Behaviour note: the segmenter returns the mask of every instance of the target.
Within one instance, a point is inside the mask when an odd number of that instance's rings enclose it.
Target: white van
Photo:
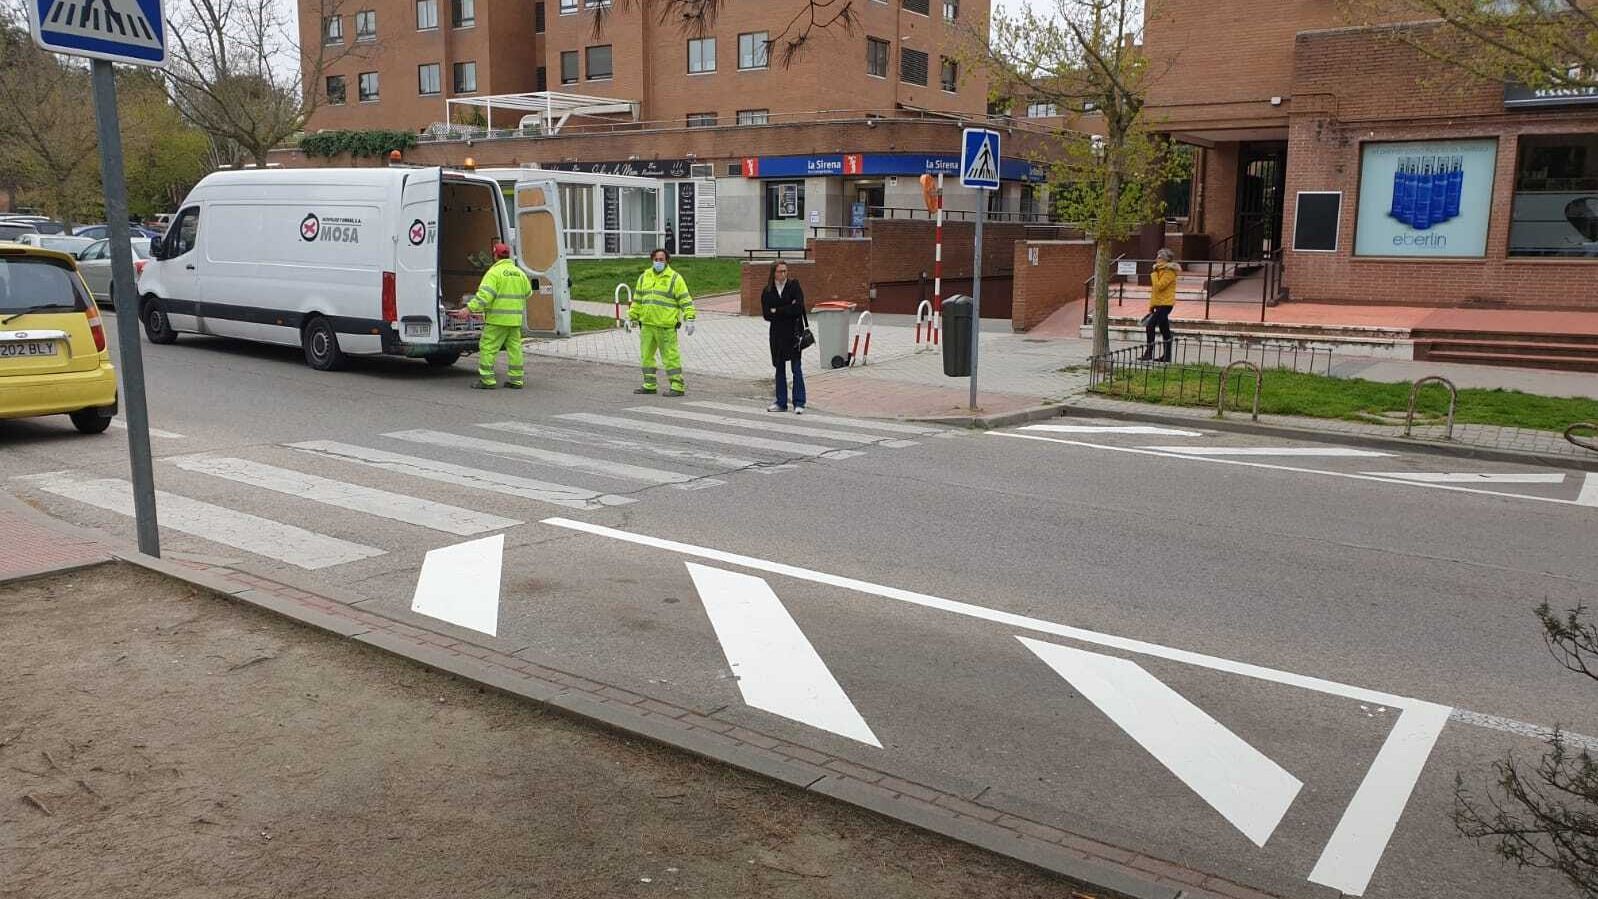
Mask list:
[[[302,346],[308,365],[323,371],[338,369],[349,354],[409,356],[445,367],[477,347],[482,324],[449,319],[444,306],[474,292],[492,259],[492,247],[509,233],[505,198],[493,179],[435,168],[390,167],[244,170],[214,173],[201,180],[183,203],[138,280],[141,320],[152,343],[172,343],[184,332]]]

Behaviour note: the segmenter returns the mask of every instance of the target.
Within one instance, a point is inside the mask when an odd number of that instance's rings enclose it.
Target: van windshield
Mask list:
[[[0,317],[12,315],[26,311],[46,311],[58,309],[72,311],[84,311],[89,307],[74,272],[65,264],[54,260],[36,257],[0,254]]]

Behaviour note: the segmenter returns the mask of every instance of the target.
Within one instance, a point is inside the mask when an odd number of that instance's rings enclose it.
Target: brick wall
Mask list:
[[[1019,241],[1014,244],[1012,307],[1011,322],[1014,331],[1028,331],[1064,306],[1082,299],[1082,285],[1093,273],[1094,245],[1091,240],[1073,241]],[[1030,261],[1033,252],[1037,255],[1036,265]]]
[[[1343,29],[1299,35],[1294,106],[1290,136],[1287,198],[1308,190],[1340,190],[1344,194],[1338,251],[1334,254],[1288,252],[1285,279],[1293,300],[1451,306],[1476,304],[1598,310],[1598,261],[1508,258],[1508,248],[1519,135],[1598,131],[1598,112],[1578,107],[1520,112],[1505,111],[1500,84],[1464,81],[1413,52],[1395,45],[1380,31]],[[1358,204],[1362,145],[1367,142],[1480,138],[1498,138],[1499,144],[1485,259],[1427,260],[1354,257],[1353,252]],[[1288,201],[1283,234],[1292,235],[1294,208]]]

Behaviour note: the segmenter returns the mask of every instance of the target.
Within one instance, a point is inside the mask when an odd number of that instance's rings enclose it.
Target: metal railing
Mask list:
[[[745,249],[746,261],[763,260],[800,259],[810,259],[810,249],[806,247],[801,249]]]
[[[1249,360],[1238,360],[1228,364],[1221,374],[1217,394],[1216,418],[1224,418],[1226,395],[1226,387],[1233,369],[1241,367],[1252,370],[1254,377],[1254,387],[1251,420],[1258,421],[1263,375],[1261,367]]]
[[[1579,422],[1571,425],[1563,432],[1566,440],[1579,447],[1598,453],[1598,424],[1590,422]],[[1585,431],[1586,435],[1579,435],[1577,431]]]
[[[1190,274],[1193,267],[1204,265],[1203,299],[1205,320],[1211,319],[1214,302],[1232,303],[1232,300],[1215,300],[1216,294],[1247,278],[1239,275],[1239,269],[1245,265],[1261,268],[1261,290],[1259,298],[1259,321],[1265,323],[1267,306],[1275,305],[1280,292],[1281,276],[1280,262],[1273,259],[1256,260],[1250,263],[1240,263],[1219,258],[1180,261],[1183,274]],[[1152,268],[1155,259],[1128,259],[1123,255],[1112,260],[1112,272],[1109,285],[1114,306],[1118,309],[1124,306],[1126,287],[1130,279],[1140,278]],[[1097,280],[1095,274],[1083,282],[1083,325],[1090,324],[1093,304],[1093,288]],[[1114,271],[1122,262],[1134,262],[1138,267],[1138,275],[1124,275]],[[1148,298],[1139,296],[1140,301]]]
[[[1449,399],[1444,440],[1451,440],[1457,404],[1458,391],[1453,382],[1443,376],[1426,376],[1414,381],[1409,395],[1406,413],[1404,437],[1411,436],[1417,401],[1421,387],[1429,383],[1440,383],[1449,390]]]
[[[1332,360],[1331,348],[1308,348],[1292,344],[1207,338],[1200,335],[1172,338],[1169,363],[1154,359],[1147,343],[1133,345],[1089,358],[1089,390],[1153,402],[1198,405],[1221,403],[1234,392],[1223,389],[1222,382],[1245,363],[1256,372],[1262,389],[1264,371],[1277,370],[1330,375]],[[1258,415],[1257,403],[1253,415]]]

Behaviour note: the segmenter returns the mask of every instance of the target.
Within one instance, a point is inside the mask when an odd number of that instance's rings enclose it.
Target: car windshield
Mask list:
[[[49,249],[76,254],[94,242],[91,238],[68,236],[53,236],[43,235],[33,240],[34,245]]]
[[[0,318],[40,307],[83,310],[88,308],[77,278],[68,266],[55,260],[29,256],[0,254]]]

